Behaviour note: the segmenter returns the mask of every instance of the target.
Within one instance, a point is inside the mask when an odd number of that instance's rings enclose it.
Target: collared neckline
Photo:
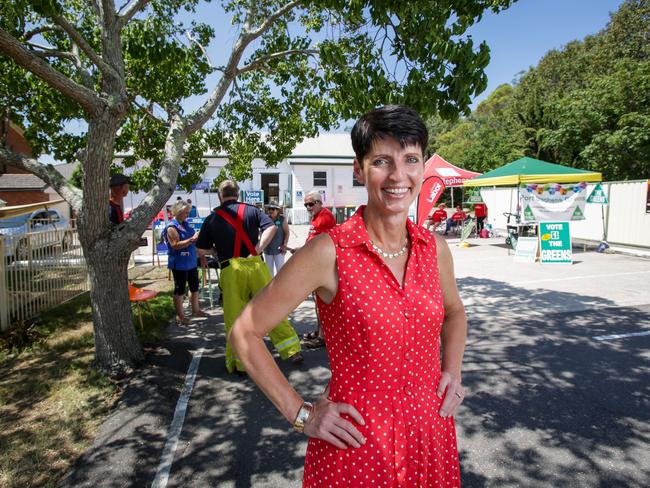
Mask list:
[[[340,226],[341,234],[339,240],[339,245],[345,248],[354,247],[365,243],[369,248],[373,248],[363,219],[363,212],[366,206],[362,204],[351,218]],[[421,242],[427,245],[431,239],[431,235],[427,233],[427,231],[413,223],[410,219],[407,218],[406,225],[412,243]]]

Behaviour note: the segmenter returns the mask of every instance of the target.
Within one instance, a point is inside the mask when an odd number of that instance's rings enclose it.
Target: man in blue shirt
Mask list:
[[[276,227],[268,216],[261,210],[253,206],[238,201],[239,187],[234,181],[226,180],[219,185],[221,205],[212,212],[203,223],[196,245],[200,256],[217,253],[221,271],[221,283],[223,290],[223,309],[226,334],[228,334],[235,320],[249,300],[272,279],[268,268],[260,256],[265,247],[270,243],[276,231]],[[292,325],[285,319],[272,330],[269,337],[283,360],[290,358],[294,364],[303,363],[300,341]],[[226,365],[228,372],[245,373],[244,366],[235,355],[231,346],[227,342],[226,351]]]

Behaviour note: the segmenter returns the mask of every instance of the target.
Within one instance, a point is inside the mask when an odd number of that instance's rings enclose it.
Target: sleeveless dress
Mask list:
[[[402,289],[390,270],[372,248],[362,217],[362,207],[346,222],[328,232],[335,245],[339,278],[337,294],[329,305],[317,298],[317,304],[326,341],[331,370],[330,400],[352,404],[364,418],[365,426],[356,425],[367,442],[360,448],[339,449],[322,440],[310,438],[305,463],[303,487],[457,487],[461,485],[454,417],[441,418],[438,413],[442,402],[435,394],[441,375],[440,352],[440,334],[444,316],[443,300],[440,288],[435,240],[431,233],[407,220],[407,228],[412,243]]]

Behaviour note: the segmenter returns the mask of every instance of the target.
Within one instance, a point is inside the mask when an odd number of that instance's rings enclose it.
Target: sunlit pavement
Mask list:
[[[474,246],[461,249],[453,238],[448,241],[453,254],[459,290],[468,310],[469,330],[463,382],[469,394],[456,419],[464,487],[624,487],[650,487],[650,343],[650,329],[650,260],[618,255],[576,252],[572,266],[549,266],[515,263],[499,239],[473,240]],[[223,323],[219,308],[206,320],[197,319],[188,328],[171,327],[169,340],[147,354],[150,367],[140,372],[126,392],[117,412],[107,421],[93,448],[80,461],[63,486],[150,486],[161,466],[161,456],[190,362],[197,350],[203,352],[165,486],[184,487],[299,487],[307,439],[290,431],[289,425],[248,379],[225,373]],[[305,351],[305,363],[300,367],[279,363],[294,386],[305,398],[314,398],[325,387],[329,375],[325,350]],[[290,317],[300,334],[314,327],[313,302],[308,300]],[[307,226],[292,226],[290,246],[300,245],[306,236]]]

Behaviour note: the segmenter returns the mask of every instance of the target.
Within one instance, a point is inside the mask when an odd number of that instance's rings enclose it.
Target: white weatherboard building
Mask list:
[[[313,189],[320,191],[323,196],[324,205],[328,207],[336,207],[340,213],[349,214],[355,207],[366,202],[366,193],[364,187],[356,182],[353,175],[353,163],[354,157],[349,134],[344,133],[324,134],[316,138],[306,139],[297,146],[291,155],[273,168],[267,168],[263,160],[257,159],[253,161],[253,179],[242,182],[238,182],[242,191],[253,200],[262,197],[265,204],[271,199],[277,200],[286,208],[285,212],[292,224],[308,223],[309,217],[303,205],[304,195]],[[174,192],[168,203],[172,204],[177,198],[190,199],[197,208],[200,216],[206,216],[211,209],[219,204],[218,194],[209,192],[207,188],[228,160],[227,155],[206,155],[208,166],[203,177],[203,183],[191,192],[181,191]],[[132,192],[126,197],[125,206],[127,211],[140,203],[146,194]]]

